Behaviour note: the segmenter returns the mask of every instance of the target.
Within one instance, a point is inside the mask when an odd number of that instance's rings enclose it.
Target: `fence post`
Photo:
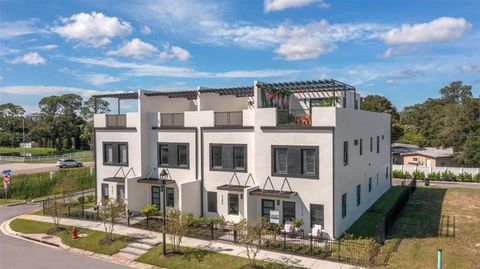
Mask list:
[[[310,235],[310,254],[313,255],[313,237],[314,236]]]
[[[285,250],[287,248],[286,243],[286,232],[283,233],[284,237],[284,238],[283,242],[284,240],[283,244],[284,242],[283,246]]]
[[[210,224],[210,239],[213,240],[214,240],[214,224],[213,219]]]
[[[131,213],[130,210],[127,209],[127,226],[130,226],[130,217]]]
[[[234,240],[234,244],[237,244],[238,240],[238,234],[237,230],[234,230],[233,233]]]
[[[146,217],[146,221],[147,231],[149,228],[149,215],[147,212]]]

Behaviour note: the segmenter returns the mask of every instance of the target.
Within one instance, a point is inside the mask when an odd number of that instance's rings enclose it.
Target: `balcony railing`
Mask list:
[[[235,111],[233,112],[215,112],[214,117],[215,115],[215,126],[242,126],[243,124],[243,112],[241,111]]]
[[[311,126],[312,120],[310,110],[306,110],[302,109],[298,110],[294,110],[290,109],[291,110],[277,110],[277,125],[284,125],[305,126]]]
[[[126,121],[126,115],[124,114],[121,114],[117,115],[106,115],[106,127],[125,127],[127,126]]]
[[[183,127],[184,125],[184,113],[161,113],[161,126],[164,127]]]

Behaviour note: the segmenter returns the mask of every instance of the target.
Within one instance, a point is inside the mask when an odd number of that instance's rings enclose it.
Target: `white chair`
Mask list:
[[[284,229],[281,230],[282,233],[291,233],[293,230],[293,225],[291,221],[286,221],[284,225]]]
[[[310,234],[309,232],[309,236],[321,238],[322,236],[322,226],[317,224],[314,224],[313,228],[312,229]]]

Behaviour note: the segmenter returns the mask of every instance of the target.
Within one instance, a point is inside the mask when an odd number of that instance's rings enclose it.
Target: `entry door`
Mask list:
[[[320,225],[321,225],[323,230],[324,226],[324,206],[322,205],[314,204],[310,204],[310,210],[311,222],[311,226],[312,228],[315,224]]]
[[[426,164],[427,167],[431,167],[431,160],[429,159],[427,159]]]
[[[161,200],[160,197],[161,190],[159,186],[152,186],[151,189],[151,204],[156,205],[159,209],[161,208],[160,203]]]
[[[117,199],[125,200],[125,186],[123,185],[117,185],[116,195]]]
[[[273,200],[266,199],[262,199],[262,217],[270,218],[270,211],[275,210],[275,201]]]

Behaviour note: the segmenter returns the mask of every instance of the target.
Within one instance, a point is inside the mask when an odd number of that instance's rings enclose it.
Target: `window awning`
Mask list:
[[[102,180],[109,182],[124,183],[125,183],[125,178],[123,177],[107,177],[109,178],[105,178]]]
[[[289,191],[271,190],[267,190],[257,189],[250,192],[250,195],[259,196],[276,198],[280,198],[289,199],[297,195],[297,192]]]
[[[137,179],[138,184],[139,183],[143,183],[155,185],[164,185],[175,184],[175,180],[169,179],[165,179],[147,178]]]
[[[250,187],[251,186],[238,185],[234,185],[226,184],[217,187],[217,190],[221,190],[232,191],[243,192],[243,190]]]

